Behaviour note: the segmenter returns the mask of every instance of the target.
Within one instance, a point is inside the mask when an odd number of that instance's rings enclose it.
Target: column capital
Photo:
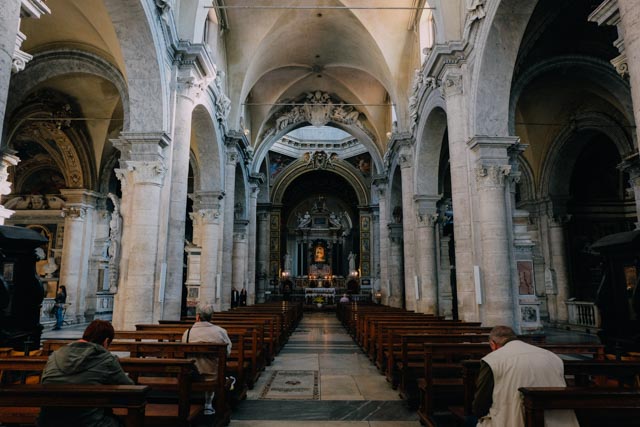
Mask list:
[[[193,102],[204,92],[207,88],[209,84],[209,80],[205,78],[199,78],[195,76],[191,75],[182,75],[178,76],[176,82],[177,94],[182,97]]]
[[[413,197],[416,205],[416,214],[418,227],[422,227],[426,226],[431,227],[436,223],[439,217],[437,210],[437,203],[441,200],[441,196],[417,195]]]
[[[162,161],[153,161],[149,162],[145,161],[121,161],[122,168],[115,169],[116,176],[121,182],[123,186],[130,184],[144,184],[160,186],[162,185],[167,169]]]
[[[633,184],[638,183],[640,186],[640,153],[636,152],[631,155],[624,158],[621,163],[617,165],[618,169],[628,174],[629,174],[630,180]]]
[[[46,4],[44,0],[21,0],[21,9],[20,18],[39,18],[43,14],[49,14],[52,12]]]
[[[235,146],[231,147],[227,146],[225,153],[226,157],[226,165],[230,166],[234,166],[238,163],[239,156],[238,152]]]
[[[506,177],[511,173],[511,165],[481,165],[475,168],[477,182],[481,188],[496,188],[504,186]]]
[[[66,218],[83,220],[85,217],[87,212],[87,208],[82,206],[70,206],[62,208],[62,217]]]
[[[151,162],[164,160],[164,149],[169,146],[171,139],[165,132],[122,132],[118,138],[110,140],[114,147],[118,149],[121,153],[121,158],[120,162],[127,161],[142,161]]]
[[[190,217],[195,223],[200,225],[217,224],[219,220],[220,215],[220,211],[219,206],[218,208],[214,208],[206,209],[208,208],[199,209],[189,214]]]
[[[9,176],[8,169],[11,166],[16,166],[20,162],[20,158],[16,156],[17,152],[6,147],[0,156],[0,196],[7,195],[11,193],[11,183],[7,181]]]
[[[587,17],[588,21],[597,23],[600,26],[613,26],[617,27],[618,38],[612,43],[618,50],[620,54],[610,61],[620,76],[625,77],[629,77],[628,61],[625,49],[624,38],[624,32],[621,27],[622,21],[620,12],[617,0],[605,0]]]
[[[388,178],[384,175],[377,175],[372,177],[372,185],[379,188],[386,188],[388,184]]]
[[[218,210],[221,205],[221,201],[224,197],[224,193],[220,191],[198,191],[191,197],[194,202],[194,211],[202,209],[211,209]]]
[[[476,154],[478,162],[503,164],[509,162],[509,150],[520,142],[520,138],[516,136],[495,137],[491,136],[478,135],[471,138],[467,143],[470,150]]]
[[[96,206],[97,202],[101,195],[93,191],[88,190],[84,189],[68,188],[69,189],[60,189],[60,194],[64,197],[66,207],[76,207],[93,208]]]
[[[462,71],[459,66],[451,66],[447,67],[443,77],[441,86],[445,97],[451,97],[457,95],[462,95],[464,91],[463,82],[463,76]]]

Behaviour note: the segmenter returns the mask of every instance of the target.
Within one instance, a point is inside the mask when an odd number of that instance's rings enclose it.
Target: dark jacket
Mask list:
[[[116,357],[100,345],[87,342],[77,341],[63,347],[51,354],[44,369],[42,377],[42,383],[93,384],[130,385],[134,382],[125,374]],[[119,422],[108,410],[100,409],[80,409],[43,407],[37,425],[41,427],[63,426],[92,427],[109,427],[118,426]]]

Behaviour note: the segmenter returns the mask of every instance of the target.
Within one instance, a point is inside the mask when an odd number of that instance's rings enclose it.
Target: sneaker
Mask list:
[[[210,405],[205,404],[204,409],[204,415],[214,415],[215,413],[215,409]]]
[[[232,391],[234,390],[234,386],[236,382],[236,378],[232,376],[228,376],[230,377],[226,377],[226,382],[230,391]]]

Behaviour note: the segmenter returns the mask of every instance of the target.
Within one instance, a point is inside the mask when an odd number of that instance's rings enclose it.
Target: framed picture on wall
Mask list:
[[[13,282],[14,278],[14,263],[7,263],[3,264],[3,277],[5,281],[9,282]]]
[[[517,261],[517,268],[519,280],[519,295],[533,295],[535,292],[533,277],[533,265],[532,261]]]
[[[366,232],[368,232],[370,229],[370,218],[367,216],[362,216],[361,219],[361,231]]]

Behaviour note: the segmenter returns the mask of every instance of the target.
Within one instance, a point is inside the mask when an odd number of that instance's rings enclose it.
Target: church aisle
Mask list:
[[[304,318],[272,365],[266,368],[253,390],[249,391],[247,399],[239,404],[233,411],[230,427],[265,427],[300,426],[303,421],[305,427],[333,426],[368,427],[420,427],[415,410],[411,411],[358,347],[337,320],[334,313],[305,313]]]

